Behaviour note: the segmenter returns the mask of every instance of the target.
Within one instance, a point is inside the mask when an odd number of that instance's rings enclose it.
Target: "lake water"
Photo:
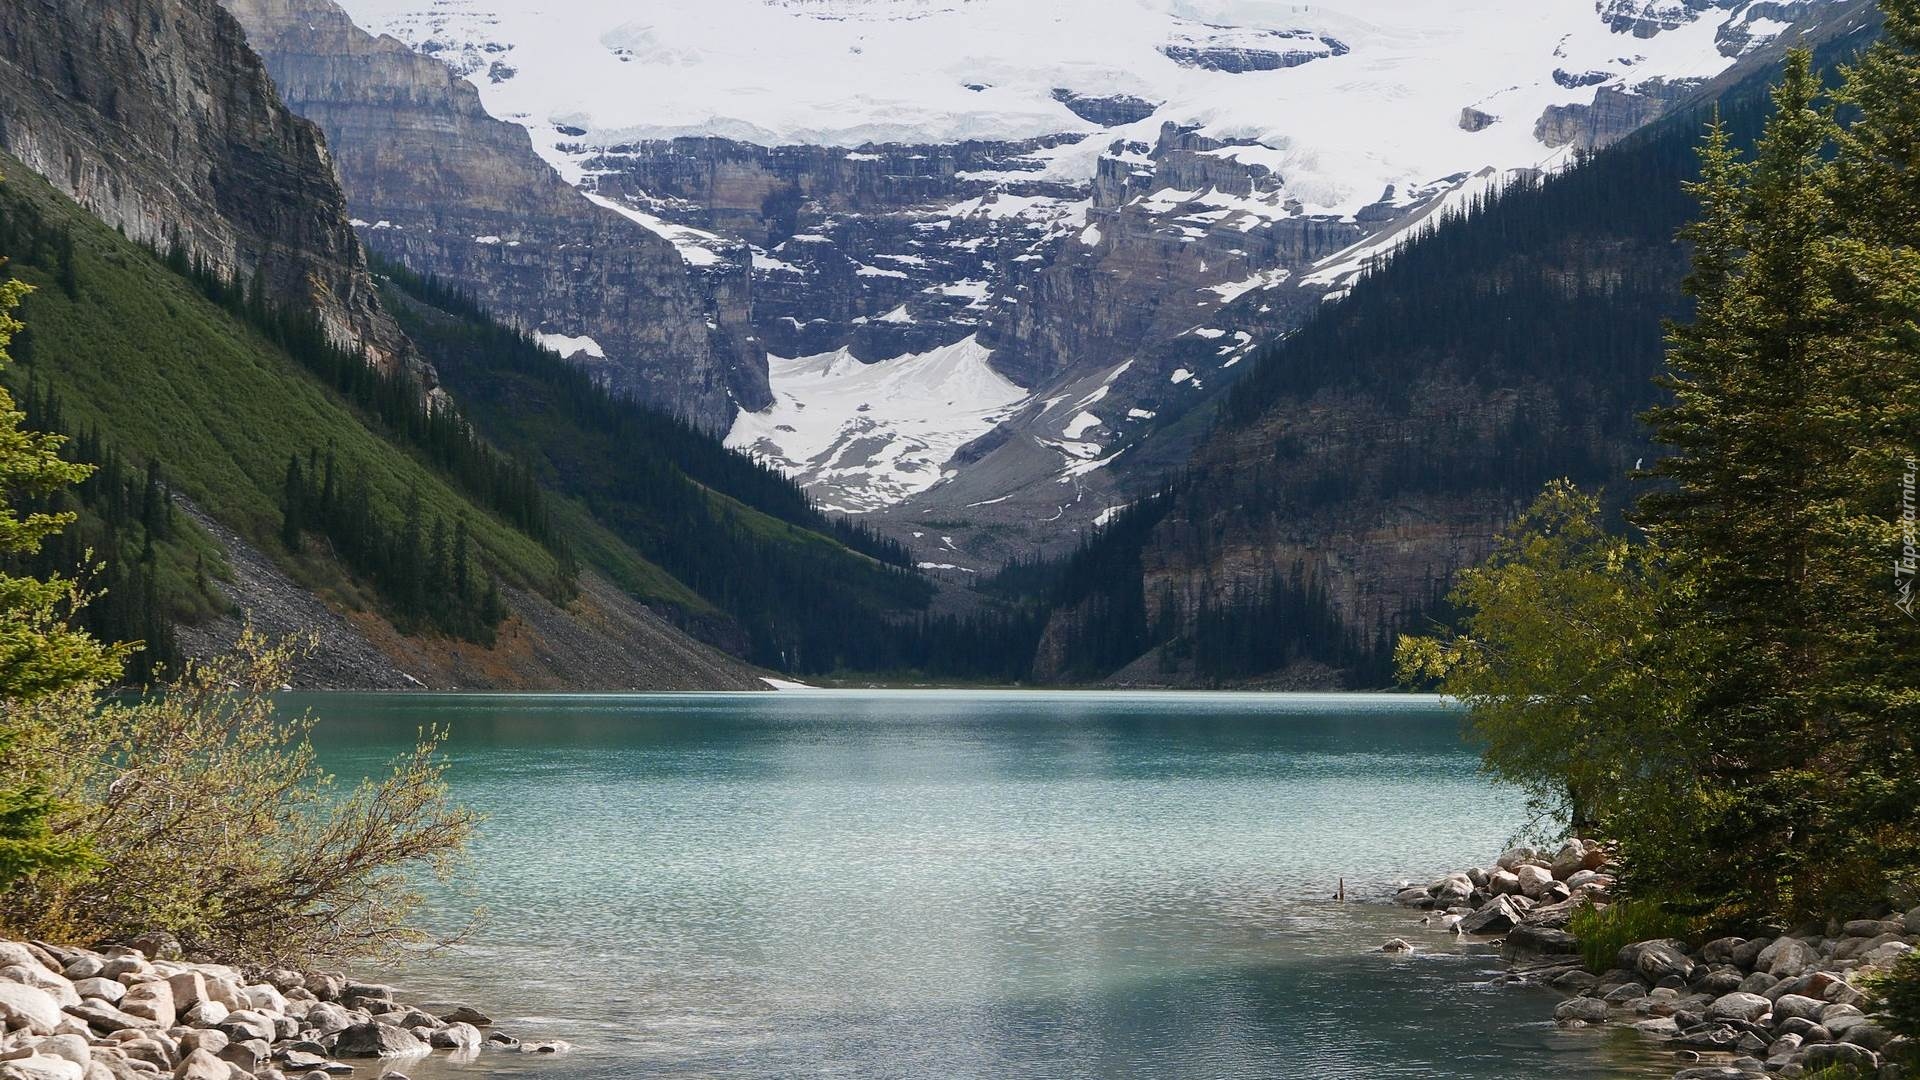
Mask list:
[[[402,1063],[414,1076],[853,1078],[1489,1078],[1552,1073],[1565,1078],[1667,1075],[1631,1035],[1557,1032],[1548,995],[1483,985],[1503,964],[1485,948],[1459,947],[1394,907],[1330,901],[1340,879],[1358,896],[1490,858],[1525,822],[1520,798],[1480,777],[1455,713],[1437,700],[1396,696],[903,692],[627,696],[323,695],[288,699],[319,714],[322,759],[345,777],[363,775],[399,751],[422,724],[447,725],[455,797],[489,815],[462,886],[434,894],[434,919],[445,928],[484,908],[471,941],[392,975],[409,992],[473,1002],[518,1036],[567,1039],[579,1048],[560,1059],[488,1053],[472,1064]],[[1421,946],[1412,958],[1378,951],[1394,935]]]

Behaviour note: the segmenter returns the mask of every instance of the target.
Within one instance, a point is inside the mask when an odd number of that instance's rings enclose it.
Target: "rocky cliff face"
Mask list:
[[[610,208],[593,203],[536,154],[524,128],[489,117],[472,86],[444,64],[357,28],[331,0],[227,0],[293,108],[325,129],[361,234],[372,249],[466,288],[494,313],[546,337],[553,347],[593,370],[610,388],[693,418],[711,430],[725,429],[737,406],[755,410],[768,404],[765,354],[748,323],[752,286],[746,275],[709,271],[705,250],[694,250],[695,267],[669,239]]]
[[[108,5],[72,0],[11,0],[0,7],[0,146],[127,236],[164,248],[176,241],[223,273],[249,282],[258,276],[276,297],[309,297],[331,333],[385,364],[414,363],[411,348],[377,302],[320,132],[287,109],[236,22],[213,0],[136,0]]]

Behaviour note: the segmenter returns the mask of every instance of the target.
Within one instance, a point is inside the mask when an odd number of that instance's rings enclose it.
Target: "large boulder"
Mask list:
[[[440,1049],[449,1049],[461,1054],[476,1052],[481,1047],[482,1037],[480,1031],[474,1025],[464,1022],[453,1022],[432,1032],[429,1040],[432,1047]]]
[[[1818,1023],[1828,1003],[1822,1000],[1795,994],[1785,994],[1776,999],[1773,1004],[1773,1011],[1776,1022],[1798,1018]]]
[[[1505,895],[1500,895],[1473,913],[1464,917],[1457,926],[1461,934],[1489,935],[1506,933],[1521,923],[1522,915]]]
[[[1509,948],[1522,953],[1545,955],[1565,955],[1577,953],[1579,949],[1578,941],[1568,932],[1554,928],[1538,926],[1523,922],[1508,933],[1506,941]]]
[[[1622,948],[1616,960],[1618,967],[1634,972],[1653,984],[1670,977],[1687,980],[1691,978],[1695,965],[1687,953],[1685,943],[1676,939],[1664,939],[1634,943]]]
[[[1802,974],[1817,964],[1820,958],[1816,949],[1800,939],[1791,937],[1780,937],[1759,952],[1755,960],[1756,970],[1762,970],[1777,978],[1789,978]]]
[[[1920,936],[1920,906],[1916,906],[1911,910],[1906,912],[1902,921],[1906,934],[1914,936]]]
[[[83,1080],[85,1073],[83,1066],[60,1057],[37,1053],[23,1058],[0,1062],[0,1080]]]
[[[1516,871],[1520,866],[1528,864],[1539,857],[1538,851],[1528,846],[1518,846],[1507,851],[1500,855],[1496,863],[1499,869],[1509,871]]]
[[[177,1017],[172,990],[168,982],[159,979],[130,985],[118,1006],[125,1013],[150,1020],[160,1029],[169,1029],[175,1025]]]
[[[1518,894],[1520,890],[1519,878],[1513,872],[1503,869],[1499,869],[1488,875],[1487,892],[1495,896]]]
[[[379,1058],[415,1056],[429,1052],[430,1048],[410,1032],[392,1025],[378,1022],[353,1025],[341,1032],[334,1047],[335,1054],[342,1057],[375,1057]]]
[[[1716,999],[1708,1008],[1706,1015],[1709,1020],[1735,1020],[1749,1023],[1757,1021],[1771,1011],[1774,1004],[1763,996],[1735,991]]]
[[[1462,873],[1450,875],[1434,882],[1428,890],[1437,907],[1445,908],[1466,902],[1474,891],[1474,886],[1466,875]]]
[[[53,996],[38,988],[19,983],[0,981],[0,1028],[25,1027],[35,1035],[50,1035],[59,1024],[62,1016],[61,1007]]]
[[[1813,1072],[1836,1067],[1858,1070],[1870,1075],[1879,1068],[1879,1055],[1863,1047],[1845,1043],[1826,1043],[1806,1047],[1800,1062],[1806,1071]]]
[[[173,1080],[227,1080],[231,1074],[227,1063],[204,1050],[197,1049],[184,1056],[173,1072]]]
[[[1566,881],[1575,874],[1584,871],[1596,871],[1605,864],[1605,855],[1597,844],[1590,844],[1578,838],[1572,838],[1565,843],[1550,864],[1550,872],[1555,879]]]
[[[1547,868],[1525,863],[1514,871],[1519,883],[1520,893],[1535,900],[1541,900],[1547,896],[1553,879]]]

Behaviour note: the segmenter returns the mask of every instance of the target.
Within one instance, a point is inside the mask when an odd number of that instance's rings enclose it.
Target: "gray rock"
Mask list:
[[[231,1043],[218,1054],[221,1059],[237,1066],[248,1073],[255,1072],[270,1059],[272,1050],[269,1044],[262,1040],[248,1040]]]
[[[1864,1070],[1870,1072],[1878,1069],[1879,1063],[1878,1055],[1866,1048],[1845,1043],[1828,1043],[1806,1047],[1800,1062],[1809,1073],[1836,1066]]]
[[[1747,993],[1764,994],[1779,984],[1780,980],[1763,972],[1753,972],[1744,979],[1740,986],[1740,990]]]
[[[124,995],[126,989],[124,985],[118,982],[97,977],[91,977],[75,981],[72,985],[75,992],[81,998],[95,998],[117,1005]]]
[[[171,987],[167,982],[156,980],[130,985],[118,1005],[120,1010],[129,1014],[151,1020],[158,1028],[165,1029],[175,1026],[177,1016]]]
[[[1392,953],[1409,953],[1413,952],[1413,946],[1403,939],[1395,938],[1388,941],[1382,945],[1381,951]]]
[[[1909,935],[1920,936],[1920,905],[1906,912],[1902,921],[1905,931]]]
[[[98,999],[85,999],[80,1005],[68,1007],[65,1012],[86,1024],[90,1028],[106,1035],[125,1030],[151,1029],[157,1026],[153,1021],[126,1013]]]
[[[67,978],[77,981],[81,979],[99,977],[105,966],[104,959],[88,953],[81,953],[70,960],[63,966],[63,972]]]
[[[1522,915],[1505,895],[1499,895],[1477,911],[1463,918],[1458,925],[1459,931],[1464,934],[1486,935],[1506,933],[1522,921]]]
[[[1799,975],[1818,963],[1819,955],[1811,946],[1797,938],[1783,937],[1776,940],[1760,952],[1756,958],[1757,969],[1762,970],[1777,978],[1788,978]]]
[[[1671,976],[1686,980],[1696,967],[1687,954],[1685,942],[1669,939],[1635,943],[1622,948],[1616,961],[1619,967],[1632,971],[1652,983]]]
[[[482,1039],[479,1029],[470,1023],[462,1022],[452,1022],[432,1033],[428,1041],[432,1047],[438,1049],[449,1049],[458,1052],[471,1052],[479,1049]]]
[[[1660,1017],[1637,1022],[1632,1025],[1634,1029],[1650,1037],[1661,1038],[1672,1038],[1678,1035],[1680,1031],[1678,1023],[1671,1017]]]
[[[1623,1006],[1646,997],[1646,992],[1644,988],[1635,984],[1625,984],[1616,987],[1603,995],[1601,999],[1609,1004]]]
[[[1776,999],[1772,1005],[1776,1023],[1795,1018],[1819,1022],[1828,1003],[1822,1000],[1795,994],[1785,994]]]
[[[1732,961],[1736,966],[1749,971],[1754,970],[1760,954],[1773,943],[1774,939],[1763,937],[1750,940],[1736,947],[1733,952]]]
[[[224,1021],[230,1014],[230,1010],[219,1002],[209,1000],[199,1002],[188,1009],[179,1018],[181,1023],[187,1026],[197,1028],[212,1028]]]
[[[210,1054],[217,1056],[228,1046],[231,1040],[226,1033],[216,1030],[192,1030],[180,1036],[179,1045],[182,1051],[203,1050]]]
[[[448,1023],[465,1023],[479,1028],[490,1027],[493,1022],[487,1015],[466,1005],[458,1005],[440,1013],[440,1019]]]
[[[237,1042],[255,1039],[271,1042],[277,1037],[273,1020],[255,1011],[239,1010],[230,1013],[215,1027]]]
[[[1706,1066],[1682,1070],[1674,1075],[1674,1080],[1757,1080],[1764,1080],[1766,1074],[1762,1072],[1750,1071],[1731,1065],[1725,1066]]]
[[[1509,870],[1500,869],[1495,871],[1488,876],[1487,891],[1496,896],[1517,894],[1520,890],[1519,878]]]
[[[1877,1053],[1883,1052],[1894,1037],[1894,1033],[1870,1021],[1857,1025],[1846,1031],[1840,1041],[1846,1043],[1864,1047]]]
[[[1452,874],[1433,883],[1428,890],[1437,906],[1443,907],[1465,902],[1474,891],[1474,886],[1465,874]]]
[[[1523,864],[1514,871],[1522,894],[1536,900],[1540,900],[1547,896],[1549,888],[1553,881],[1552,875],[1546,868],[1530,864]]]
[[[1723,937],[1707,942],[1701,949],[1701,961],[1711,966],[1731,965],[1736,966],[1735,957],[1740,947],[1746,943],[1747,939],[1738,937]]]
[[[321,1002],[310,1009],[305,1019],[307,1026],[324,1036],[343,1031],[357,1023],[362,1022],[362,1018],[355,1016],[353,1012],[340,1005],[330,1002]]]
[[[1425,888],[1409,888],[1401,891],[1395,895],[1395,902],[1403,906],[1419,909],[1429,909],[1436,905],[1432,896]]]
[[[537,1042],[523,1043],[519,1048],[520,1052],[532,1054],[564,1054],[571,1051],[573,1045],[563,1040],[545,1040]]]
[[[1579,948],[1577,939],[1564,930],[1533,926],[1523,923],[1508,934],[1506,941],[1509,948],[1522,953],[1545,955],[1568,955],[1577,953]]]
[[[225,1062],[203,1050],[196,1050],[183,1057],[179,1064],[173,1071],[173,1080],[228,1080],[230,1072]]]
[[[1531,847],[1522,845],[1508,850],[1499,857],[1496,864],[1501,870],[1516,871],[1520,866],[1525,865],[1539,857],[1539,853]]]
[[[518,1039],[506,1033],[498,1031],[488,1033],[486,1040],[487,1044],[506,1049],[517,1049],[520,1044]]]
[[[1575,997],[1561,1002],[1555,1007],[1554,1018],[1558,1022],[1578,1021],[1589,1024],[1597,1024],[1606,1023],[1611,1012],[1605,1002],[1595,998],[1585,997]]]
[[[1550,985],[1557,989],[1570,994],[1594,987],[1598,982],[1598,977],[1587,971],[1577,968],[1565,972],[1552,979]]]
[[[1749,1022],[1756,1021],[1771,1010],[1772,1003],[1760,995],[1738,992],[1733,992],[1716,999],[1708,1009],[1706,1015],[1709,1020],[1736,1020]]]
[[[1781,1033],[1797,1035],[1805,1043],[1819,1043],[1832,1041],[1832,1034],[1817,1022],[1803,1018],[1789,1018],[1779,1022],[1776,1026]]]
[[[341,1032],[334,1046],[334,1052],[341,1057],[405,1057],[427,1053],[430,1048],[409,1032],[389,1024],[371,1022],[352,1026]]]
[[[1691,988],[1697,992],[1706,993],[1715,997],[1741,989],[1745,979],[1736,967],[1728,964],[1713,969],[1697,977]]]
[[[92,1060],[91,1048],[87,1039],[77,1034],[59,1034],[39,1041],[33,1049],[38,1053],[63,1058],[85,1068]]]

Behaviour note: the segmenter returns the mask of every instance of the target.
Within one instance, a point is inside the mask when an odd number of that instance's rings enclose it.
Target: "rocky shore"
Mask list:
[[[1425,886],[1406,884],[1394,901],[1425,912],[1421,924],[1429,930],[1503,942],[1512,966],[1501,983],[1545,988],[1565,996],[1553,1013],[1562,1028],[1623,1024],[1674,1049],[1677,1080],[1741,1080],[1809,1076],[1836,1066],[1875,1080],[1912,1080],[1914,1047],[1887,1030],[1867,1010],[1866,981],[1920,946],[1920,910],[1869,912],[1866,917],[1771,937],[1724,937],[1693,948],[1678,939],[1639,941],[1620,948],[1611,969],[1597,975],[1587,968],[1570,925],[1581,907],[1610,905],[1615,870],[1601,847],[1573,839],[1552,856],[1523,847],[1503,853],[1494,867],[1447,874]],[[1399,938],[1385,946],[1391,951],[1414,950],[1417,946]]]
[[[353,1059],[383,1059],[384,1077],[405,1079],[389,1066],[441,1050],[466,1061],[484,1052],[562,1053],[570,1048],[563,1042],[525,1042],[492,1028],[492,1020],[471,1007],[450,1003],[405,1004],[392,986],[352,981],[340,973],[247,969],[178,960],[178,949],[161,940],[87,950],[40,943],[0,941],[0,1080],[322,1080],[354,1074]]]

